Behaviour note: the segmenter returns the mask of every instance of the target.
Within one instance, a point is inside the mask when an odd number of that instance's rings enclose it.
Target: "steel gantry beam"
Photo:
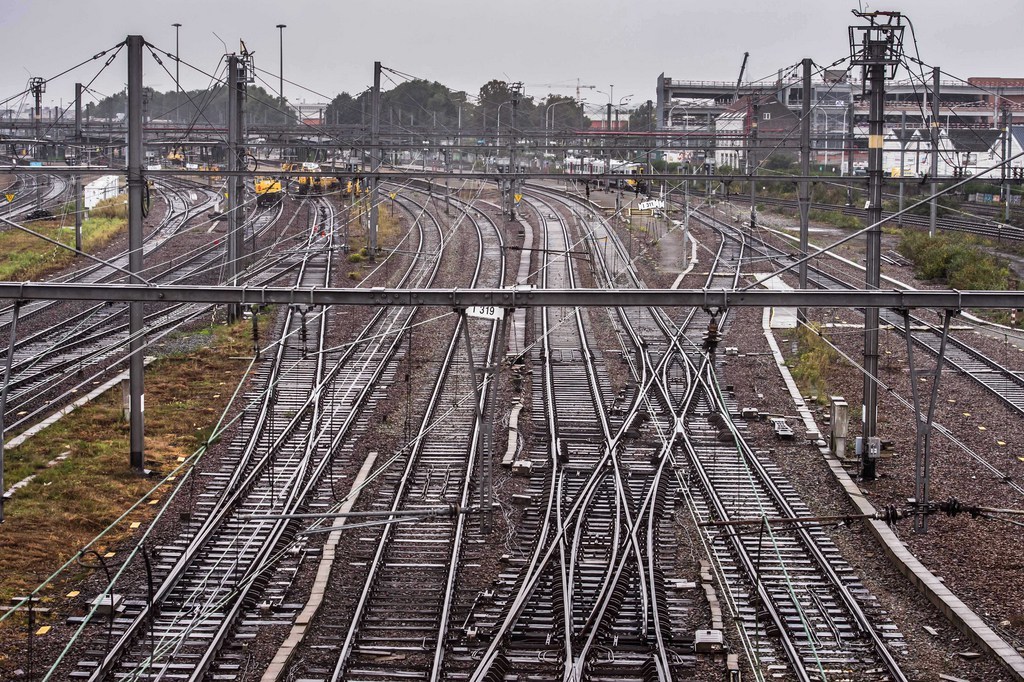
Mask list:
[[[381,180],[438,179],[491,182],[510,178],[509,174],[478,171],[456,172],[448,170],[414,169],[407,170],[383,166],[380,172]],[[50,166],[32,167],[0,164],[0,173],[37,174],[67,177],[85,171],[97,173],[124,173],[123,168],[102,168],[82,166]],[[758,182],[794,184],[803,181],[814,183],[826,181],[831,184],[859,187],[868,187],[868,178],[861,176],[849,176],[757,175]],[[679,182],[691,180],[719,183],[734,183],[749,182],[750,176],[745,174],[709,175],[698,173],[652,173],[644,176],[645,180]],[[175,169],[145,170],[146,177],[190,177],[205,178],[210,176],[225,177],[251,177],[257,173],[249,171]],[[525,181],[543,180],[593,182],[618,177],[603,173],[588,173],[570,174],[554,172],[524,172],[519,177]],[[938,180],[958,183],[938,191],[937,197],[968,182],[975,181],[1024,156],[1024,152],[1018,152],[1004,162],[1000,161],[968,178],[944,176]],[[337,173],[332,171],[274,171],[275,176],[294,178],[302,176],[333,177]],[[921,179],[916,177],[886,177],[886,185],[912,184],[916,186],[921,185]]]
[[[0,282],[0,299],[21,300],[64,300],[146,302],[190,302],[250,305],[276,304],[347,305],[414,305],[440,307],[495,306],[505,308],[521,308],[551,306],[646,306],[707,308],[793,306],[820,307],[860,307],[873,306],[896,309],[937,308],[957,311],[966,308],[1024,308],[1024,292],[1006,291],[917,290],[779,291],[756,289],[517,289],[491,288],[469,289],[370,289],[299,287],[214,287],[170,285],[35,283]]]

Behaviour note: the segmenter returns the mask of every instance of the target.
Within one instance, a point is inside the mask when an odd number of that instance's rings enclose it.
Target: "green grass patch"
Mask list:
[[[903,230],[897,251],[913,262],[917,276],[924,279],[942,282],[955,289],[978,290],[1011,290],[1010,281],[1011,271],[1006,261],[992,254],[990,244],[984,240],[961,234],[954,235],[938,234],[931,238],[926,232],[915,230]]]
[[[828,379],[831,368],[840,360],[840,355],[820,335],[820,324],[814,323],[809,326],[801,326],[796,329],[797,345],[797,353],[786,362],[803,395],[816,395],[825,400],[830,393]]]
[[[157,479],[137,477],[129,468],[129,425],[123,418],[120,389],[115,388],[54,424],[44,432],[5,453],[5,477],[10,485],[34,473],[36,478],[15,493],[5,506],[5,521],[0,532],[0,601],[5,602],[34,588],[148,491]],[[206,439],[230,398],[252,354],[251,321],[245,320],[231,326],[216,326],[205,348],[159,359],[146,370],[146,467],[161,473],[172,469]],[[132,513],[129,519],[102,540],[97,551],[117,553],[133,531],[128,527],[133,520],[146,524],[157,507],[146,506]],[[62,595],[67,585],[60,579],[43,594]],[[65,451],[69,457],[52,468],[45,465]],[[269,320],[260,315],[261,338],[265,338]],[[170,493],[169,487],[155,495],[160,500]],[[11,623],[24,624],[17,617]],[[74,579],[73,572],[63,579]]]
[[[845,229],[862,229],[864,225],[861,220],[854,216],[845,214],[837,211],[827,211],[816,209],[810,209],[808,213],[808,217],[810,221],[819,222]]]
[[[401,238],[399,219],[393,213],[390,206],[382,203],[378,217],[378,247],[383,248],[394,247]]]
[[[21,230],[11,228],[0,233],[0,281],[19,281],[38,280],[72,265],[76,256],[72,251],[57,246]],[[127,218],[116,216],[124,206],[101,206],[92,211],[89,219],[83,221],[82,230],[83,249],[90,253],[100,250],[127,228]],[[75,243],[74,224],[66,219],[32,222],[30,229],[60,243],[73,248]]]

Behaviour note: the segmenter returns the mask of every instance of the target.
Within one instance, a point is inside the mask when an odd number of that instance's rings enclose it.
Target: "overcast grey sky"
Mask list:
[[[632,105],[655,98],[656,77],[662,72],[676,79],[736,80],[744,51],[751,52],[745,80],[764,78],[806,56],[828,65],[848,52],[847,32],[857,0],[692,1],[688,0],[519,0],[507,3],[490,0],[289,1],[153,0],[0,0],[1,52],[5,68],[0,73],[0,100],[23,90],[30,75],[50,77],[135,33],[173,53],[176,22],[180,23],[180,57],[207,72],[214,71],[224,50],[215,33],[234,51],[241,37],[252,52],[269,90],[276,90],[279,54],[277,24],[284,23],[284,76],[309,90],[285,83],[288,100],[319,101],[343,91],[356,94],[371,84],[373,62],[475,95],[482,84],[493,78],[525,82],[527,94],[540,98],[550,91],[573,96],[576,79],[607,93],[613,84],[615,101],[632,94]],[[860,1],[873,10],[903,10],[915,26],[921,59],[958,76],[1024,77],[1024,49],[1020,38],[1024,20],[1024,2],[1017,0],[894,0],[885,4]],[[75,81],[89,82],[103,63],[100,59],[49,84],[43,100],[48,106],[72,100]],[[122,54],[96,81],[93,88],[105,94],[124,88],[127,62]],[[174,63],[166,61],[171,77],[147,55],[144,67],[146,84],[159,90],[173,90]],[[181,75],[185,89],[206,87],[210,79],[182,65]],[[588,102],[607,103],[607,95],[584,89]],[[913,55],[915,47],[908,29],[905,48]]]

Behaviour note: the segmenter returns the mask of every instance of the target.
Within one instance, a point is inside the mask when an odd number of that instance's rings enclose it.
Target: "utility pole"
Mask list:
[[[36,148],[35,159],[40,160],[45,154],[45,148],[42,144],[41,122],[42,118],[41,99],[41,95],[45,92],[46,80],[40,77],[33,77],[30,81],[30,89],[34,98],[34,111],[33,115],[34,127],[34,137],[36,141]],[[43,154],[40,153],[40,149],[43,149]]]
[[[143,87],[143,36],[130,34],[127,39],[128,61],[128,157],[127,162],[129,253],[129,270],[132,284],[143,284],[142,279],[137,275],[143,271],[143,205],[144,179],[142,174],[143,144],[142,107]],[[129,305],[129,346],[130,356],[129,375],[130,466],[137,473],[142,474],[144,470],[144,365],[143,361],[144,331],[143,303],[132,301]]]
[[[13,307],[12,317],[9,332],[9,340],[2,386],[0,386],[0,525],[4,520],[4,504],[5,498],[3,493],[6,489],[4,483],[4,450],[6,443],[4,435],[6,425],[4,419],[7,406],[7,395],[10,382],[19,316],[23,301],[15,300]]]
[[[282,110],[284,108],[285,98],[283,88],[283,29],[287,27],[285,24],[279,24],[275,27],[279,29],[279,95]]]
[[[903,227],[903,217],[902,213],[904,206],[904,188],[905,182],[902,181],[905,175],[905,154],[907,141],[906,138],[906,110],[901,111],[901,131],[899,143],[900,143],[900,169],[899,174],[901,181],[899,184],[899,225]]]
[[[610,133],[612,129],[612,103],[610,100],[607,106],[606,127],[606,136],[602,140],[602,146],[604,146],[606,140],[610,140]],[[611,186],[610,174],[611,158],[611,151],[609,148],[605,153],[606,161],[605,173],[606,175],[606,190],[610,190]]]
[[[379,171],[381,163],[380,140],[380,91],[381,65],[380,61],[374,61],[371,121],[371,171],[374,175],[371,181],[371,191],[370,222],[368,232],[368,254],[371,262],[375,262],[378,248],[379,194],[379,186],[380,182]]]
[[[940,125],[939,107],[940,103],[940,67],[933,67],[933,79],[930,134],[931,148],[931,190],[929,236],[934,237],[936,233],[937,211],[938,206],[937,199],[938,184],[936,179],[938,172],[938,152]]]
[[[687,251],[688,229],[690,213],[689,198],[689,182],[688,177],[684,179],[684,220],[683,224],[682,253],[682,269],[685,270],[687,266]],[[691,169],[689,165],[689,161],[687,161],[685,170],[687,176],[691,173]]]
[[[854,120],[854,105],[851,92],[851,98],[847,105],[846,118],[846,126],[844,146],[844,160],[846,164],[844,175],[853,176],[854,154],[853,140]],[[846,206],[852,206],[853,200],[853,195],[852,184],[847,183],[847,197]]]
[[[646,153],[646,172],[649,174],[653,174],[651,143],[651,139],[650,135],[645,139]],[[652,100],[647,100],[647,130],[649,134],[653,132],[653,125],[654,121],[653,112],[653,104]],[[653,188],[649,186],[648,190],[653,190]]]
[[[81,142],[82,134],[82,107],[81,103],[83,87],[81,83],[75,83],[75,104],[74,133],[74,138],[77,145]]]
[[[76,174],[74,178],[75,212],[75,248],[77,252],[82,252],[82,212],[83,208],[82,185],[82,179],[80,174]],[[76,165],[81,165],[82,135],[82,83],[75,83],[75,132],[74,136],[76,149]]]
[[[516,207],[515,196],[519,191],[520,183],[515,156],[515,147],[518,134],[517,122],[518,108],[523,91],[523,83],[515,82],[510,87],[510,92],[512,108],[512,117],[510,141],[509,156],[510,185],[509,190],[509,210],[508,215],[510,220],[514,220],[516,216],[515,211]]]
[[[755,151],[757,146],[758,136],[758,125],[759,107],[755,95],[751,95],[751,116],[750,135],[748,155],[748,161],[750,177],[750,229],[756,228],[756,204],[755,199],[756,185],[757,159]]]
[[[1004,221],[1008,222],[1010,217],[1010,186],[1007,180],[1008,173],[1007,160],[1010,156],[1010,112],[1008,107],[1004,106],[1002,110],[1002,126],[1003,130],[1002,141],[1001,188],[1004,207]]]
[[[182,90],[180,83],[180,54],[179,31],[182,24],[177,22],[172,24],[175,29],[175,81],[176,89],[175,112],[175,120],[180,121],[181,94]]]
[[[244,241],[243,227],[244,219],[242,204],[243,198],[242,178],[238,173],[245,169],[243,139],[243,106],[245,94],[245,65],[240,57],[233,54],[227,56],[228,62],[228,170],[234,172],[228,175],[227,186],[227,278],[229,286],[238,286],[238,274],[242,268]],[[227,310],[228,322],[232,323],[241,318],[241,306],[237,304],[229,304]]]
[[[799,185],[799,191],[800,227],[799,238],[801,261],[798,272],[799,286],[801,290],[807,289],[807,262],[809,235],[809,211],[810,197],[808,180],[810,164],[810,144],[811,122],[810,110],[812,61],[809,57],[802,60],[803,72],[801,118],[801,132],[800,136],[801,150],[801,174],[804,178]],[[802,321],[807,320],[805,308],[798,308],[798,318]]]
[[[884,88],[887,67],[895,71],[901,59],[903,26],[899,12],[854,12],[858,17],[870,20],[868,26],[850,27],[852,64],[861,64],[865,68],[864,87],[869,88],[870,107],[868,148],[869,154],[869,200],[866,217],[868,223],[866,261],[866,289],[878,291],[880,283],[880,266],[883,177],[882,158],[883,146]],[[879,312],[877,307],[866,307],[865,314],[863,428],[861,454],[861,478],[873,481],[876,477],[876,462],[880,449],[880,443],[877,433]],[[858,31],[863,38],[860,46],[854,42]],[[885,24],[877,23],[883,18],[887,19]]]

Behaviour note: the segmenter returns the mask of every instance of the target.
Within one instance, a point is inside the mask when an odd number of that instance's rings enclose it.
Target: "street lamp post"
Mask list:
[[[179,34],[179,30],[182,25],[181,23],[175,23],[171,25],[175,28],[175,64],[176,62],[175,78],[176,90],[179,96],[177,98],[175,110],[176,112],[175,119],[180,121],[180,94],[182,90],[180,83],[180,57]]]
[[[504,102],[500,104],[497,109],[496,131],[497,137],[497,145],[500,149],[501,144],[500,115],[501,107],[512,104],[510,100],[509,102]]]
[[[279,24],[275,26],[279,29],[279,95],[282,106],[285,100],[283,90],[283,29],[287,27],[285,24]]]
[[[548,131],[548,115],[551,109],[556,106],[560,104],[564,104],[568,102],[572,102],[574,100],[561,100],[548,105],[546,106],[545,113],[545,130]],[[550,128],[554,130],[554,121],[553,118],[555,113],[551,112],[551,123]],[[545,143],[547,147],[549,140],[547,135],[545,137]]]
[[[611,132],[612,120],[612,110],[614,103],[614,86],[612,83],[608,92],[597,90],[598,94],[605,94],[610,98],[607,106],[605,133]],[[606,165],[605,172],[610,172],[611,160],[611,154],[610,150],[605,155],[605,159]],[[610,179],[606,183],[606,189],[610,189]],[[604,146],[605,137],[602,137],[602,146]]]
[[[684,111],[683,126],[684,132],[688,130],[688,110],[685,106],[681,105],[672,105],[669,110],[668,119],[668,126],[673,127],[672,119],[673,113],[676,108],[680,108]]]

